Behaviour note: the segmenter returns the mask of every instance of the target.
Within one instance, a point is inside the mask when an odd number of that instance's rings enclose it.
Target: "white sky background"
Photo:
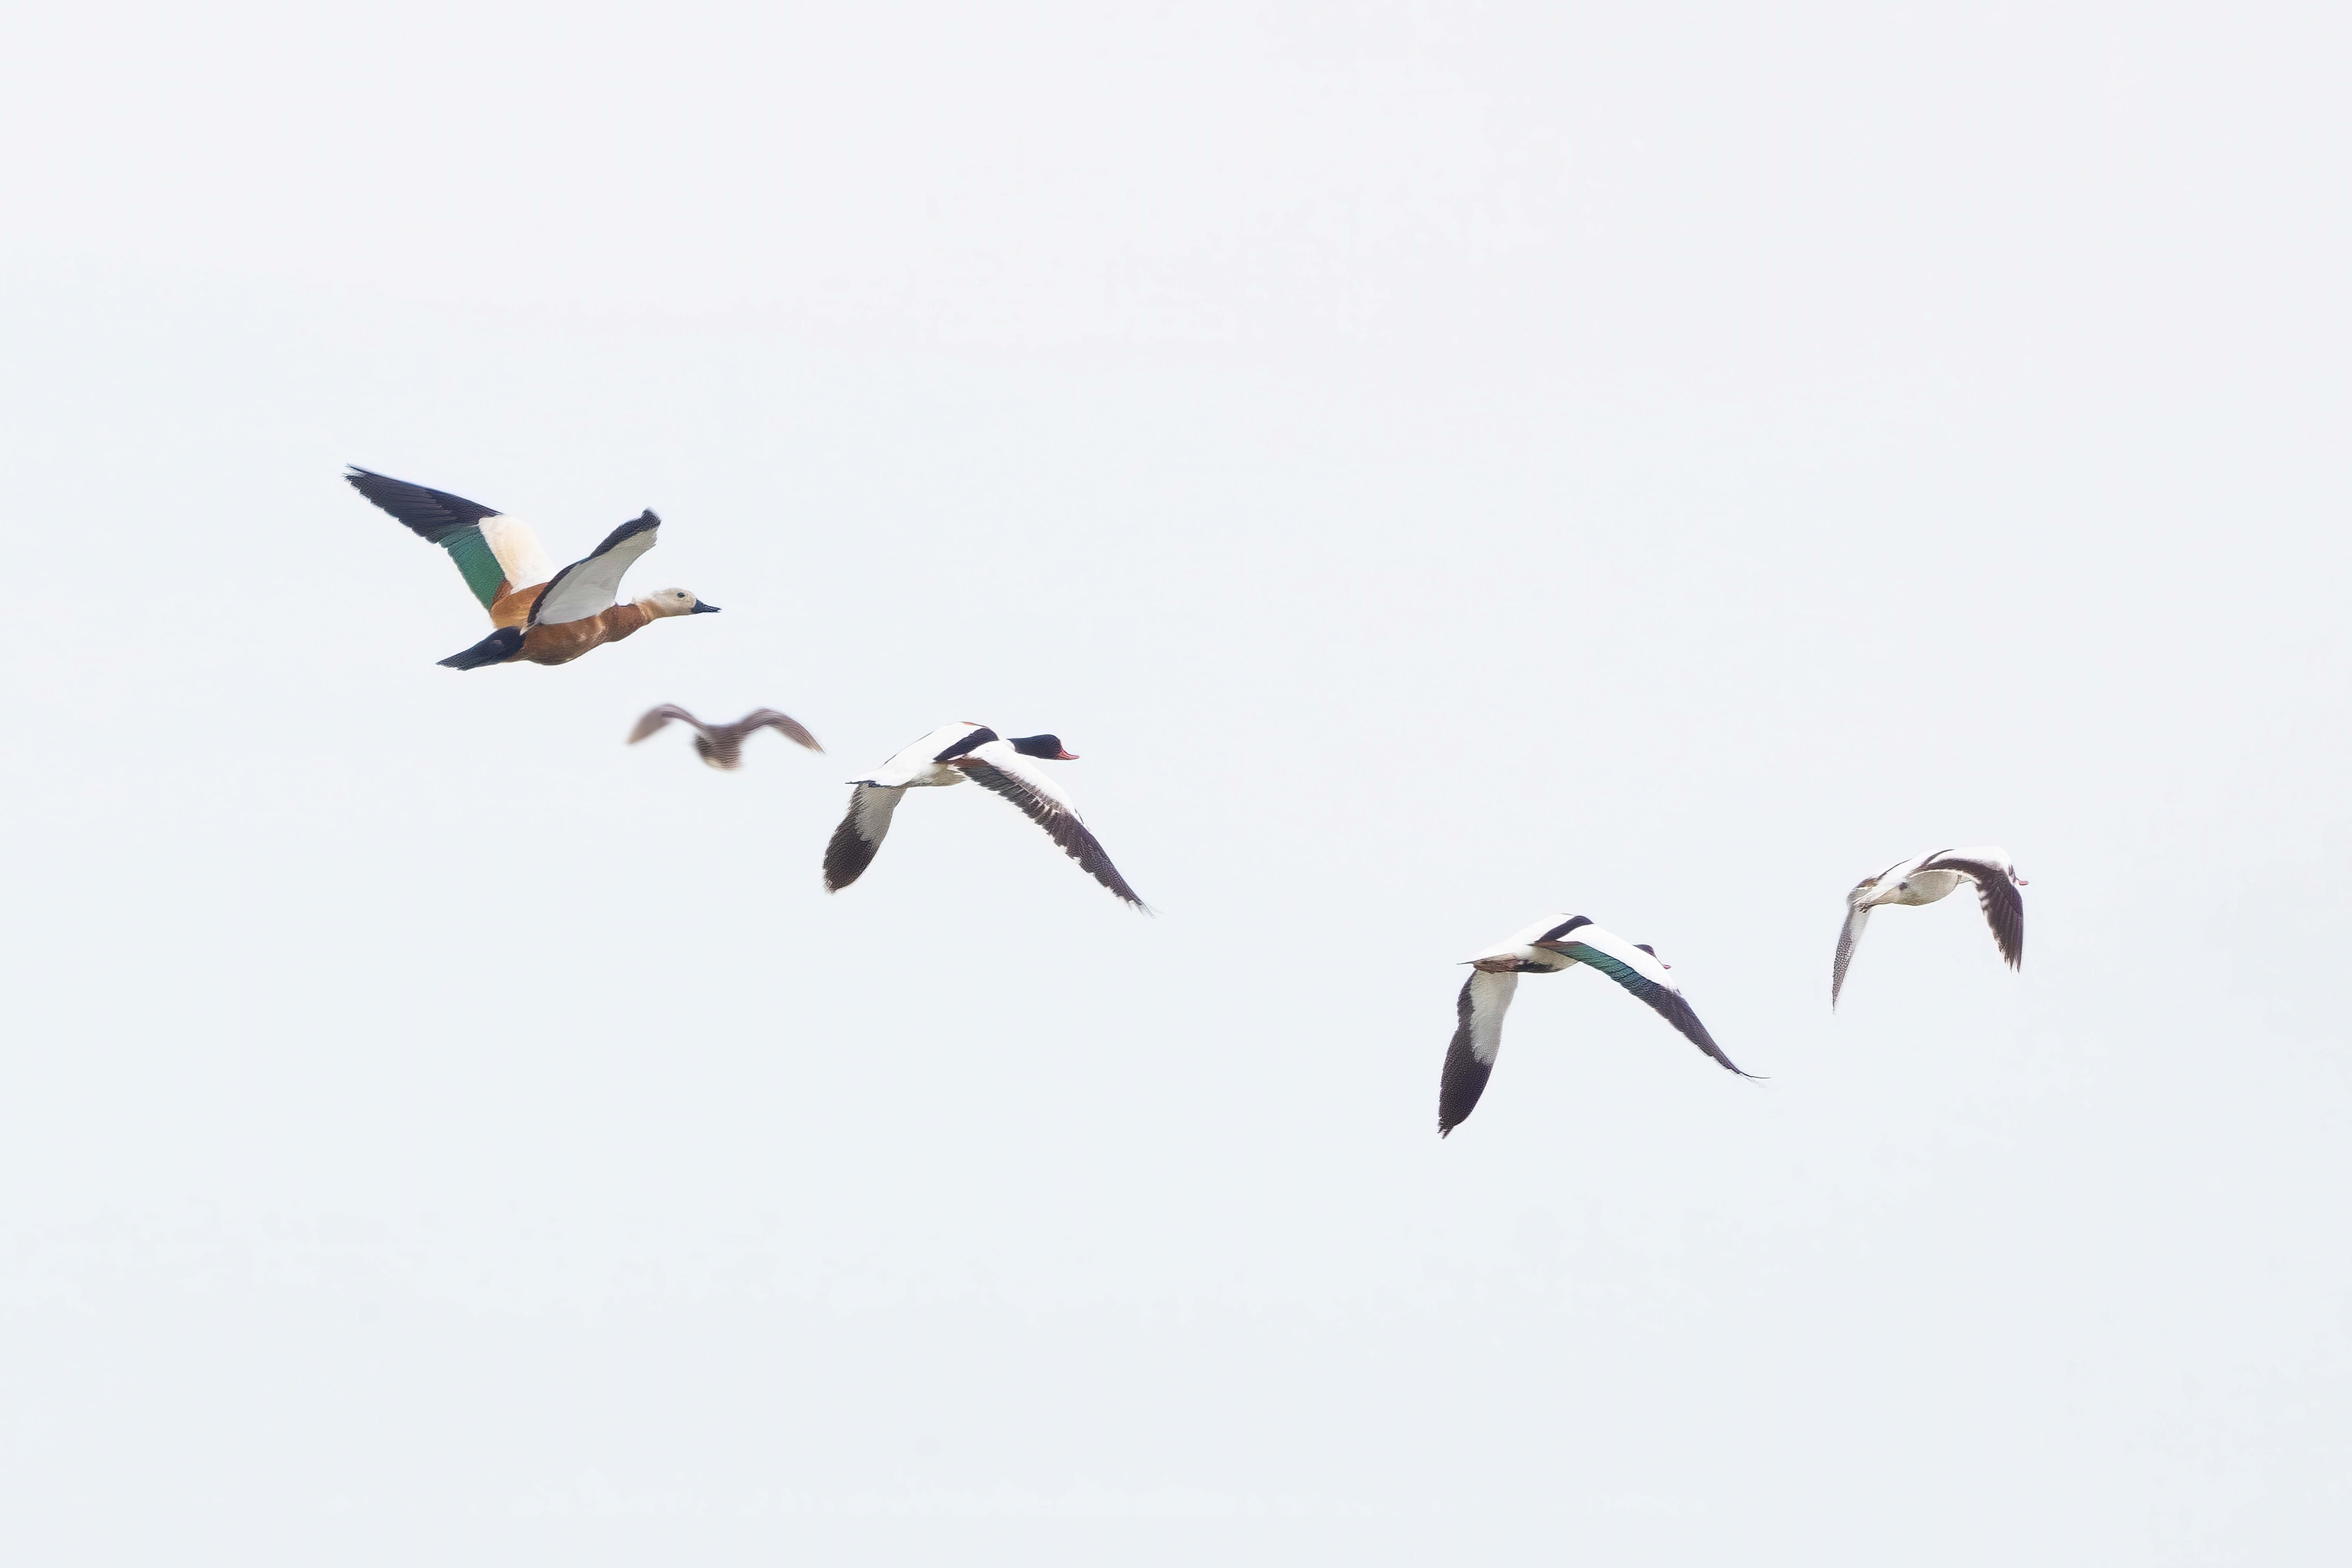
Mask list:
[[[0,1093],[0,1517],[54,1561],[980,1561],[1423,1559],[1822,1564],[2336,1563],[2352,1526],[2352,1071],[2334,985],[2346,917],[2346,23],[2319,7],[60,7],[16,21],[0,71],[9,565],[5,1093]],[[725,608],[557,669],[436,669],[484,627],[450,564],[339,482],[351,460],[529,517],[562,562],[650,504],[669,525],[632,585],[686,584]],[[1157,919],[1129,915],[979,790],[912,796],[866,880],[828,899],[815,868],[853,775],[941,721],[1065,737],[1065,781]],[[1719,1071],[1597,975],[1529,980],[1479,1113],[1441,1143],[1434,1095],[1464,955],[1555,908],[1656,944],[1751,1085]],[[2001,841],[2032,880],[2024,973],[2004,972],[1969,898],[1879,917],[1834,1020],[1825,993],[1843,889],[1900,855]],[[758,736],[740,775],[622,735],[661,700],[721,717],[769,702],[810,723],[829,756]]]

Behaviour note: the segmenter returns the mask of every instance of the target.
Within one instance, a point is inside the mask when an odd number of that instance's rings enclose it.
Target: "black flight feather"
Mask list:
[[[2007,868],[1948,855],[1927,860],[1918,869],[1953,871],[1967,877],[1977,885],[1980,904],[2004,961],[2012,968],[2021,967],[2023,911],[2021,896]]]
[[[1478,973],[1474,970],[1464,984],[1457,999],[1457,1027],[1449,1045],[1442,1073],[1439,1128],[1442,1138],[1465,1121],[1478,1101],[1492,1073],[1493,1062],[1479,1062],[1473,1048],[1474,985]]]
[[[359,492],[430,542],[441,543],[451,531],[501,514],[491,509],[458,496],[376,474],[352,465],[352,471],[343,476]]]
[[[1072,859],[1109,890],[1139,910],[1149,910],[1118,872],[1102,847],[1075,815],[1015,774],[966,755],[953,762],[972,781],[1011,801],[1041,827]]]

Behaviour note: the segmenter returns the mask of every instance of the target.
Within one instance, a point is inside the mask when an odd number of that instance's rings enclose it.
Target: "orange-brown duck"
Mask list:
[[[565,664],[597,647],[622,639],[655,619],[718,611],[688,590],[673,587],[619,603],[618,591],[623,575],[656,542],[660,520],[651,510],[611,532],[591,555],[555,572],[529,525],[460,497],[354,468],[345,478],[364,496],[424,538],[446,549],[498,629],[481,642],[437,662],[460,670],[509,662]]]

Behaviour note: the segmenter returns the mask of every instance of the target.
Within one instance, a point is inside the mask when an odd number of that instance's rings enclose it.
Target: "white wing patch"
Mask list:
[[[1833,965],[1832,990],[1832,1008],[1836,1006],[1853,954],[1857,948],[1871,912],[1869,907],[1857,902],[1851,909],[1839,936]]]
[[[1500,942],[1470,956],[1465,962],[1475,963],[1481,960],[1529,955],[1534,952],[1530,944],[1549,931],[1572,918],[1566,912],[1543,917]]]
[[[1438,1131],[1444,1137],[1469,1116],[1483,1094],[1498,1051],[1502,1023],[1519,978],[1516,972],[1474,971],[1465,983],[1456,1003],[1457,1026],[1450,1042],[1441,1079]]]
[[[616,602],[620,583],[630,566],[657,542],[658,525],[626,533],[593,555],[564,568],[553,580],[534,606],[530,619],[533,625],[560,625],[587,619],[612,606]]]
[[[1475,1061],[1490,1068],[1498,1054],[1502,1026],[1520,976],[1516,973],[1475,971],[1468,984],[1471,1005],[1467,1047]]]
[[[824,863],[824,880],[829,890],[836,891],[854,883],[871,863],[887,832],[893,815],[904,794],[903,789],[860,784],[855,788],[849,808],[828,844]]]
[[[531,527],[520,520],[500,513],[483,518],[478,525],[499,564],[510,592],[547,582],[554,574],[551,563]]]
[[[886,837],[897,806],[903,798],[903,791],[869,787],[855,791],[851,816],[859,837],[868,843],[877,846]]]
[[[862,782],[886,787],[906,787],[916,784],[950,784],[963,782],[961,774],[933,761],[939,753],[984,726],[960,722],[941,725],[890,757]]]

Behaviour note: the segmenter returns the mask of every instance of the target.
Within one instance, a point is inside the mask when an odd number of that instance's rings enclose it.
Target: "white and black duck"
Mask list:
[[[2021,889],[2028,882],[2017,874],[2006,849],[1995,845],[1937,850],[1900,862],[1858,883],[1847,895],[1848,912],[1837,943],[1832,973],[1832,1008],[1836,1006],[1853,957],[1873,909],[1886,905],[1921,905],[1939,901],[1965,883],[1974,885],[2001,957],[2013,969],[2021,966],[2023,911]]]
[[[1682,1035],[1725,1068],[1747,1078],[1717,1044],[1668,974],[1668,967],[1647,944],[1632,943],[1578,915],[1556,914],[1546,917],[1466,962],[1473,969],[1457,999],[1457,1027],[1449,1047],[1442,1075],[1439,1130],[1443,1137],[1467,1118],[1482,1095],[1497,1056],[1502,1025],[1521,973],[1549,973],[1583,964],[1597,969],[1657,1012]]]
[[[1057,736],[1047,734],[1004,740],[986,726],[966,721],[941,726],[890,758],[866,777],[856,781],[847,813],[827,845],[823,868],[827,890],[838,891],[855,882],[874,860],[901,799],[908,789],[951,786],[970,780],[1012,802],[1042,828],[1077,865],[1117,896],[1140,910],[1145,907],[1082,821],[1074,802],[1034,763],[1039,760],[1075,761]]]

